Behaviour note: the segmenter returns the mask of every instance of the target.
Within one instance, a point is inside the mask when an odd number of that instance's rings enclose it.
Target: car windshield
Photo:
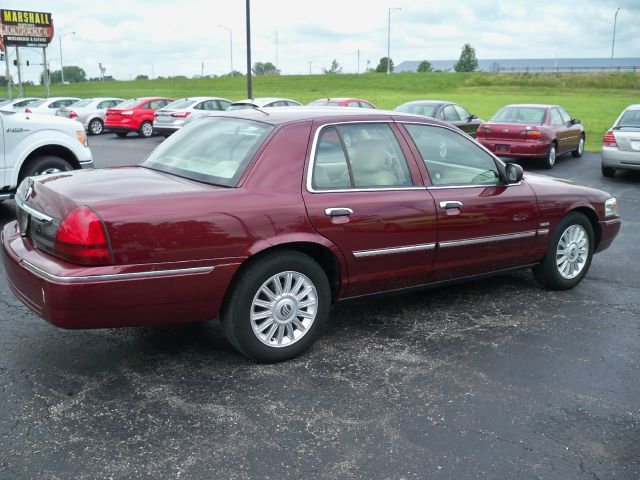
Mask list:
[[[626,110],[618,122],[616,126],[619,127],[640,127],[640,110]]]
[[[182,109],[187,108],[194,104],[197,101],[193,99],[183,98],[185,99],[180,99],[168,104],[164,107],[162,108],[167,109]]]
[[[395,110],[401,112],[432,117],[435,115],[436,105],[426,104],[405,104],[397,107]]]
[[[340,106],[340,102],[335,101],[323,100],[318,100],[313,102],[309,103],[309,106]]]
[[[237,104],[231,104],[227,110],[228,111],[238,110],[249,109],[257,108],[256,105],[248,103],[239,103]]]
[[[27,104],[26,107],[37,107],[43,104],[46,100],[47,99],[38,99],[40,100],[35,100]]]
[[[137,99],[131,99],[117,105],[117,108],[120,109],[134,108],[135,107],[141,103],[141,100]]]
[[[520,123],[537,123],[541,124],[544,122],[545,114],[545,108],[529,107],[505,107],[498,111],[491,119],[491,121],[499,122]]]
[[[93,102],[93,99],[84,99],[86,100],[81,100],[74,103],[69,106],[71,107],[78,108],[87,106]]]
[[[142,166],[198,181],[225,186],[235,186],[254,154],[273,127],[265,123],[243,119],[214,117],[208,117],[198,121],[167,139],[147,157]]]

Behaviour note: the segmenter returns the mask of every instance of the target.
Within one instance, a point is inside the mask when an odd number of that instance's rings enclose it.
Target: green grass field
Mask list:
[[[365,98],[381,108],[391,109],[407,101],[421,99],[440,99],[458,102],[483,119],[489,119],[500,107],[510,103],[543,103],[560,104],[575,118],[579,118],[587,130],[587,150],[598,152],[603,134],[623,109],[631,103],[640,103],[640,74],[630,73],[535,75],[527,74],[499,75],[487,73],[438,73],[413,73],[395,74],[388,76],[383,74],[290,76],[253,77],[253,93],[255,97],[276,96],[291,98],[306,103],[321,97],[350,96]],[[246,98],[246,79],[242,77],[202,79],[163,79],[136,81],[95,82],[52,86],[50,96],[69,95],[85,98],[106,95],[130,98],[139,96],[160,95],[175,98],[198,95],[213,95],[235,100]],[[27,87],[26,95],[44,95],[43,87]]]

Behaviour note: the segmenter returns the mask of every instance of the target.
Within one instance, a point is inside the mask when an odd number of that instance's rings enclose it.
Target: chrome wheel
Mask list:
[[[102,133],[103,129],[103,125],[101,121],[97,119],[95,119],[90,122],[89,127],[89,131],[94,135],[98,135]]]
[[[54,167],[49,167],[51,168],[46,168],[42,170],[38,171],[35,172],[33,176],[37,176],[55,173],[59,173],[63,171],[62,169]]]
[[[589,236],[583,226],[574,224],[568,227],[562,234],[558,243],[556,254],[556,263],[558,271],[562,278],[569,280],[578,276],[584,268],[588,259],[589,249]]]
[[[252,329],[257,338],[265,345],[278,348],[289,346],[297,342],[305,336],[314,322],[318,309],[318,296],[315,286],[308,277],[300,273],[292,271],[285,271],[272,276],[260,286],[253,299],[250,310],[250,318]]]
[[[556,158],[556,150],[554,146],[551,146],[549,151],[548,153],[547,162],[550,167],[554,166]]]
[[[153,127],[151,123],[147,122],[146,122],[142,124],[141,129],[142,134],[144,137],[148,137],[152,136],[153,132]]]
[[[584,139],[585,138],[581,137],[578,146],[578,155],[580,156],[583,154],[584,150]]]

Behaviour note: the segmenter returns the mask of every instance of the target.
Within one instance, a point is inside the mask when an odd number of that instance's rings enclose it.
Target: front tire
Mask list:
[[[610,177],[608,178],[614,177],[616,169],[615,171],[615,169],[611,167],[607,167],[603,165],[602,165],[601,169],[603,177]]]
[[[118,131],[120,132],[115,132],[118,137],[120,138],[124,138],[128,135],[128,131]]]
[[[73,170],[73,166],[66,160],[60,157],[46,155],[30,160],[25,166],[25,168],[21,176],[20,181],[26,177],[35,176]]]
[[[94,135],[99,135],[104,132],[104,127],[103,123],[100,119],[96,118],[94,118],[89,122],[88,126],[88,130],[89,134]]]
[[[557,148],[555,143],[552,143],[550,146],[546,156],[544,160],[544,165],[543,163],[544,168],[548,169],[552,169],[554,167],[556,160],[557,152]]]
[[[244,270],[232,285],[220,313],[223,330],[230,343],[241,353],[257,362],[270,363],[291,359],[305,352],[317,339],[329,315],[331,296],[328,279],[322,268],[307,255],[294,251],[285,251],[268,255],[255,261]]]
[[[595,244],[593,228],[589,220],[584,214],[577,212],[571,212],[560,221],[555,230],[546,255],[540,264],[533,268],[534,276],[539,283],[551,290],[563,290],[573,288],[584,278],[591,264]]]
[[[139,135],[145,138],[150,138],[153,134],[153,127],[152,123],[148,121],[144,121],[140,126],[138,132]]]
[[[572,151],[572,155],[574,158],[578,158],[582,157],[584,152],[585,138],[584,134],[582,134],[579,141],[578,145],[576,149]]]

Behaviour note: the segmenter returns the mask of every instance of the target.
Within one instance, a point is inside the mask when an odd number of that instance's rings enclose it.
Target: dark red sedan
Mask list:
[[[156,110],[165,106],[173,101],[173,99],[161,97],[148,97],[144,98],[137,98],[125,101],[115,108],[107,109],[104,128],[115,132],[118,137],[124,137],[130,132],[135,132],[144,137],[151,137],[153,134],[153,127],[154,115]]]
[[[332,304],[340,300],[471,279],[531,267],[537,279],[550,290],[575,287],[587,273],[594,253],[608,248],[621,227],[615,200],[604,192],[529,173],[524,178],[521,166],[502,162],[457,129],[437,120],[394,112],[358,109],[294,107],[286,109],[240,110],[197,119],[156,148],[140,166],[67,172],[25,179],[16,195],[18,219],[6,225],[2,233],[2,260],[12,291],[28,306],[51,323],[64,328],[91,328],[178,323],[220,318],[227,337],[240,352],[257,361],[279,361],[299,355],[316,340],[329,315]]]
[[[585,139],[584,129],[579,120],[572,118],[562,107],[555,105],[522,104],[504,106],[487,122],[479,126],[477,130],[477,140],[495,154],[501,156],[542,159],[546,168],[551,169],[555,164],[557,156],[570,152],[575,157],[581,157],[584,151]]]

